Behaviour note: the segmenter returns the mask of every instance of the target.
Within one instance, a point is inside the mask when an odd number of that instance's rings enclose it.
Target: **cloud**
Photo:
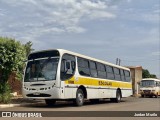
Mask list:
[[[160,51],[156,51],[158,52],[152,52],[151,55],[154,56],[160,56]]]
[[[6,12],[4,11],[6,10],[0,9],[0,16],[4,16]]]
[[[6,18],[0,18],[1,22],[0,21],[0,26],[2,29],[0,34],[10,35],[15,37],[19,37],[28,36],[32,35],[33,38],[37,36],[39,36],[51,33],[54,34],[75,33],[83,33],[88,30],[83,26],[82,28],[81,23],[83,22],[91,20],[99,20],[103,19],[103,20],[111,18],[115,18],[114,14],[108,11],[108,6],[106,1],[96,0],[80,0],[82,1],[76,0],[45,0],[41,1],[35,0],[20,0],[22,1],[16,0],[1,0],[1,4],[0,6],[4,7],[4,5],[7,9],[7,13],[6,16],[7,20],[3,20]],[[4,14],[0,12],[0,17]],[[20,34],[20,31],[24,33]]]

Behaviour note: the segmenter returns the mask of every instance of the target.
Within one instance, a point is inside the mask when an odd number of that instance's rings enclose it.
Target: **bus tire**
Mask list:
[[[75,103],[77,106],[82,106],[84,103],[84,94],[82,89],[78,89],[76,94],[76,98]]]
[[[117,90],[116,95],[115,102],[117,103],[121,102],[121,94],[120,90]]]
[[[144,95],[141,95],[142,98],[144,98]]]
[[[116,94],[116,98],[110,98],[111,102],[114,102],[119,103],[121,100],[121,94],[120,90],[117,90]]]
[[[158,92],[155,96],[155,98],[158,98]]]
[[[52,99],[45,99],[45,103],[49,106],[54,106],[56,102],[56,100]]]

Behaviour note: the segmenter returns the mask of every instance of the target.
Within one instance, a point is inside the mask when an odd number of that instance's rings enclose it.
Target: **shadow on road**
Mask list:
[[[66,108],[69,107],[67,108],[74,107],[78,107],[71,101],[57,101],[55,105],[54,106],[50,106],[46,105],[44,101],[43,102],[35,103],[36,104],[25,105],[25,107],[34,108]],[[116,103],[112,102],[108,99],[104,99],[106,100],[101,100],[97,103],[93,103],[88,100],[86,100],[83,106],[89,106],[96,105],[111,104],[120,104],[120,103]],[[122,100],[121,103],[122,103],[126,101],[127,100]]]

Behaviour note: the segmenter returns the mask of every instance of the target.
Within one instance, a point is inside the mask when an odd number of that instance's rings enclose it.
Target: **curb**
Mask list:
[[[23,104],[2,104],[1,103],[0,108],[5,108],[16,107],[28,105],[32,105],[36,103],[25,103]]]
[[[4,108],[15,107],[21,106],[21,104],[2,104],[1,103],[0,108]]]

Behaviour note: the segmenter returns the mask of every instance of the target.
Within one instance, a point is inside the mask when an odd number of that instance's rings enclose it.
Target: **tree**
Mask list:
[[[15,40],[10,38],[6,38],[0,37],[0,70],[2,71],[2,75],[1,80],[3,82],[7,82],[8,78],[11,73],[11,72],[15,72],[16,71],[18,78],[21,74],[21,70],[22,72],[24,62],[23,61],[25,60],[26,56],[25,48],[24,47],[19,41],[15,41]]]
[[[33,51],[35,50],[33,49],[32,48],[33,43],[30,41],[28,42],[24,45],[26,52],[26,56],[27,58],[29,54]]]
[[[158,77],[154,74],[150,74],[150,78],[156,78]]]
[[[24,45],[14,39],[5,37],[0,37],[0,73],[1,71],[0,78],[0,102],[7,102],[6,99],[10,100],[10,96],[9,98],[10,93],[9,86],[7,82],[8,79],[10,74],[13,72],[15,73],[18,79],[22,79],[24,62],[22,61],[26,60],[26,56],[30,53],[32,49],[31,50],[32,43],[30,42],[28,42]],[[8,98],[3,98],[6,97]]]
[[[145,78],[157,78],[157,76],[153,74],[150,74],[150,73],[147,69],[143,69],[142,72],[142,77]]]
[[[150,78],[150,73],[147,69],[143,69],[142,72],[142,77],[145,78]]]

